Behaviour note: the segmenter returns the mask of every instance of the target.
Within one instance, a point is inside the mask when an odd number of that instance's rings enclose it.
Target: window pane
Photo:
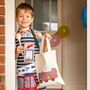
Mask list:
[[[57,23],[58,19],[57,14],[57,0],[51,0],[51,31],[57,31],[57,25],[58,27]]]
[[[44,29],[43,24],[43,22],[49,22],[49,0],[36,0],[38,1],[34,0],[33,1],[33,5],[35,12],[35,18],[34,25],[34,29],[39,30],[43,31],[42,30]]]

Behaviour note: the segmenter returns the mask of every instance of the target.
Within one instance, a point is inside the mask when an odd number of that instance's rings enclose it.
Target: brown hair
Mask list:
[[[32,18],[34,15],[34,10],[32,6],[26,3],[22,3],[18,5],[16,9],[16,17],[17,17],[19,10],[24,9],[25,11],[30,10],[31,12]]]

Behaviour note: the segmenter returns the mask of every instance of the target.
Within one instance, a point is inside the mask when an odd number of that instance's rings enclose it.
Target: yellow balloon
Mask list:
[[[69,35],[70,31],[70,30],[67,26],[63,25],[59,27],[57,33],[61,38],[63,38]]]

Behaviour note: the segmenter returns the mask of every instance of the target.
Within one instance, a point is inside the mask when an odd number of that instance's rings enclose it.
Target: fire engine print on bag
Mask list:
[[[57,77],[58,77],[56,68],[52,68],[51,71],[43,72],[39,73],[39,79],[40,83],[47,82],[50,80],[54,81]]]

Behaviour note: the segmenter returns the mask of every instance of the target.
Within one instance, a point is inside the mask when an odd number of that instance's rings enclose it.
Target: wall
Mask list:
[[[15,69],[16,71],[15,66],[15,41],[14,43],[15,39],[15,0],[10,0],[12,1],[8,0],[5,0],[5,8],[6,6],[5,10],[5,14],[6,12],[5,17],[5,37],[6,35],[5,42],[5,90],[16,90],[15,87],[16,80],[15,79]]]
[[[81,12],[83,8],[84,3],[83,5],[82,1],[84,0],[63,0],[63,23],[69,27],[71,32],[69,36],[63,40],[63,75],[66,85],[64,86],[64,90],[85,90],[87,89],[86,84],[87,86],[87,64],[86,66],[87,62],[87,33],[85,29],[83,28],[81,18]]]
[[[5,1],[4,0],[0,0],[0,90],[5,90]]]

